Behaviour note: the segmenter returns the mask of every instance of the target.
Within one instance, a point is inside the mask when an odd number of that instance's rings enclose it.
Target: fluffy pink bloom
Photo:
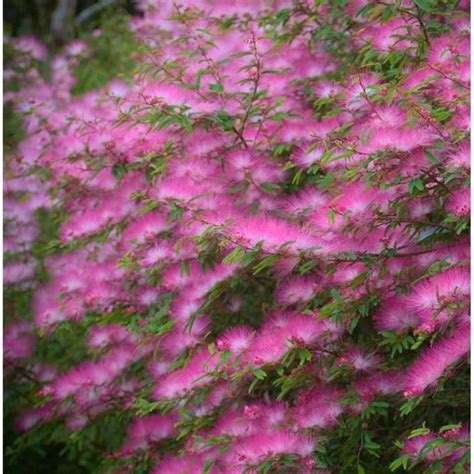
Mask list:
[[[340,403],[342,393],[338,390],[330,386],[315,389],[309,392],[300,393],[295,407],[293,411],[292,416],[299,428],[328,428],[335,425],[337,421],[337,417],[343,412],[343,408]]]
[[[157,235],[170,229],[170,225],[167,223],[165,218],[159,214],[155,213],[150,213],[139,218],[128,226],[124,232],[122,238],[125,241],[133,241],[140,244],[145,242],[148,239],[156,237]]]
[[[392,331],[399,332],[418,327],[421,319],[415,310],[408,307],[404,298],[398,297],[393,297],[383,300],[375,315],[375,322],[376,328],[380,331]]]
[[[283,247],[284,251],[290,251],[307,250],[318,246],[318,240],[300,227],[269,216],[261,216],[258,218],[254,217],[238,220],[230,226],[229,235],[238,243],[252,247],[259,243],[262,243],[262,249],[269,251],[276,250]]]
[[[44,405],[46,406],[26,410],[21,413],[16,420],[15,424],[16,428],[20,431],[27,431],[31,430],[34,426],[41,422],[50,418],[51,417],[53,408],[51,404]]]
[[[469,325],[462,324],[455,328],[452,334],[447,334],[434,343],[431,347],[425,350],[422,354],[407,370],[404,380],[404,396],[409,397],[420,395],[425,390],[431,386],[444,374],[448,367],[456,363],[469,352],[470,344],[470,332]]]
[[[285,210],[290,214],[300,214],[309,211],[316,211],[327,204],[329,200],[328,196],[320,190],[311,188],[303,188],[301,191],[291,194],[286,201],[285,206]]]
[[[470,192],[469,188],[465,188],[455,191],[449,195],[446,202],[446,210],[451,213],[459,217],[464,217],[469,216],[470,212]]]
[[[376,354],[369,354],[365,353],[358,347],[351,347],[340,357],[337,359],[336,363],[341,365],[346,364],[353,368],[354,370],[359,371],[368,371],[374,368],[382,362],[382,358]]]
[[[151,472],[151,474],[175,474],[179,472],[185,473],[186,472],[200,472],[204,469],[205,464],[208,459],[202,456],[194,454],[186,454],[181,457],[166,456],[158,462]],[[210,474],[215,473],[211,466]]]
[[[35,271],[35,264],[32,262],[11,262],[13,263],[6,264],[3,270],[3,280],[6,285],[23,282],[26,280],[29,280],[33,278]]]
[[[6,325],[3,335],[3,344],[4,356],[6,361],[10,360],[27,358],[32,355],[34,346],[34,337],[32,333],[33,328],[30,322],[22,320],[17,320]]]
[[[268,458],[283,454],[297,454],[304,457],[310,455],[313,449],[314,444],[314,440],[286,431],[273,431],[268,433],[260,433],[248,436],[237,441],[232,448],[232,453],[242,464],[255,465]]]
[[[449,155],[448,163],[458,167],[463,167],[470,170],[470,145],[468,141],[464,141],[459,144],[457,149]]]
[[[311,277],[295,277],[286,279],[280,283],[275,293],[276,301],[281,304],[289,305],[297,303],[297,302],[306,301],[314,297],[317,292],[318,284],[318,279]]]
[[[470,275],[468,269],[464,267],[459,268],[452,268],[422,281],[414,286],[410,294],[406,296],[407,307],[416,312],[430,311],[433,312],[442,308],[446,303],[451,302],[461,301],[470,295]]]
[[[354,386],[358,394],[362,399],[364,401],[370,401],[378,394],[389,395],[399,393],[402,389],[401,380],[402,378],[400,373],[398,371],[394,372],[379,372],[359,378],[354,382]]]
[[[126,330],[123,326],[117,324],[115,325],[101,326],[92,328],[89,333],[88,343],[89,347],[99,349],[124,342],[131,342],[134,340],[134,336]]]
[[[236,355],[240,354],[244,351],[249,347],[254,336],[254,331],[247,327],[242,326],[238,326],[232,328],[228,330],[218,339],[217,344],[218,349],[224,351],[229,351]]]
[[[305,145],[307,146],[298,147],[292,155],[292,161],[297,165],[303,168],[307,168],[314,164],[318,162],[326,151],[323,147],[319,145],[315,146],[311,145]]]
[[[158,380],[155,388],[154,395],[155,399],[166,398],[173,398],[182,396],[193,389],[209,383],[212,379],[208,374],[214,370],[218,362],[217,355],[210,355],[206,346],[194,355],[185,367],[174,371],[166,375],[162,378]]]
[[[430,133],[423,129],[409,129],[387,128],[382,128],[373,131],[368,140],[367,145],[360,146],[356,149],[361,153],[373,153],[378,151],[387,150],[410,151],[418,147],[429,145],[434,139],[434,137]]]
[[[165,438],[171,437],[174,433],[174,424],[176,420],[174,416],[151,415],[133,420],[129,426],[127,439],[121,449],[121,454],[127,456],[138,450],[143,450]]]

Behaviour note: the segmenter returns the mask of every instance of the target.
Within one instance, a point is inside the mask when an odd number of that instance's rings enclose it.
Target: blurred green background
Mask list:
[[[53,47],[59,46],[66,41],[78,36],[83,32],[100,25],[100,21],[104,12],[115,14],[121,12],[138,14],[134,0],[5,0],[3,4],[4,12],[4,34],[13,36],[28,35],[35,35]]]

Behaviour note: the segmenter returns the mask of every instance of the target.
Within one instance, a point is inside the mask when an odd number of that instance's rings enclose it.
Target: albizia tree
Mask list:
[[[20,434],[12,456],[25,447],[58,443],[91,472],[212,473],[274,472],[371,473],[414,467],[414,472],[468,472],[468,462],[469,242],[469,18],[467,1],[433,0],[372,1],[142,0],[143,14],[128,25],[140,47],[133,53],[137,68],[129,81],[114,79],[98,90],[73,95],[76,68],[95,53],[87,42],[75,41],[51,59],[42,45],[30,37],[9,40],[16,52],[4,75],[17,85],[4,97],[22,117],[25,137],[5,159],[5,283],[7,287],[7,323],[4,334],[7,395],[13,390]],[[15,303],[25,293],[32,301]]]

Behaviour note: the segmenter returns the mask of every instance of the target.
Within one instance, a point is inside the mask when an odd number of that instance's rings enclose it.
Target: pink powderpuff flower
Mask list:
[[[352,77],[350,82],[344,91],[344,103],[351,112],[366,110],[371,103],[369,104],[370,96],[376,92],[369,86],[379,86],[380,81],[377,75],[370,73],[363,73]],[[366,99],[368,95],[369,99]]]
[[[244,326],[237,326],[227,330],[223,335],[218,338],[217,343],[217,348],[221,351],[230,351],[234,355],[239,355],[250,347],[250,346],[255,334],[254,330],[252,328]]]
[[[433,433],[429,433],[424,435],[414,437],[406,440],[404,443],[403,454],[409,454],[412,460],[416,460],[424,447],[428,443],[436,439],[436,435]],[[436,448],[427,451],[423,459],[427,462],[433,461],[441,457],[444,451],[440,448]]]
[[[208,458],[197,454],[187,453],[181,457],[176,457],[169,455],[164,456],[155,466],[151,472],[151,474],[172,474],[193,472],[197,473],[203,471],[207,461],[212,461],[211,457]],[[209,474],[218,474],[218,471],[212,465],[209,471],[208,469]]]
[[[314,389],[308,392],[303,392],[299,394],[295,407],[292,412],[292,417],[299,428],[320,428],[325,429],[334,426],[337,422],[337,417],[342,414],[343,408],[340,402],[342,392],[334,387],[328,386]]]
[[[206,396],[205,400],[196,407],[190,407],[190,409],[194,415],[199,417],[208,415],[215,408],[220,406],[225,400],[229,400],[235,396],[235,388],[223,381],[215,385]]]
[[[404,298],[400,297],[389,297],[382,301],[374,317],[376,327],[378,331],[392,331],[399,333],[418,327],[420,323],[421,319],[415,310],[409,308]]]
[[[31,430],[34,426],[46,420],[50,419],[53,412],[53,405],[50,403],[42,407],[34,408],[22,411],[15,421],[15,426],[17,430],[24,432]]]
[[[144,417],[134,419],[130,424],[128,428],[128,434],[127,439],[121,449],[120,454],[123,456],[128,456],[139,450],[144,450],[163,439],[171,437],[175,432],[174,425],[176,421],[176,417],[171,415],[167,416],[157,415],[149,415]]]
[[[258,421],[259,426],[265,431],[275,430],[287,423],[288,409],[285,403],[281,402],[272,402],[271,404],[257,405]],[[250,407],[248,406],[244,407],[244,413],[248,412],[254,410],[255,405]]]
[[[132,342],[137,339],[122,326],[117,324],[112,325],[102,326],[93,326],[89,332],[88,337],[88,347],[97,349],[101,349],[124,342]]]
[[[168,356],[176,357],[181,351],[194,346],[199,343],[201,339],[208,330],[210,323],[209,318],[205,315],[198,315],[194,320],[191,328],[188,328],[182,323],[175,326],[171,332],[167,334],[161,339],[159,348]]]
[[[180,323],[187,323],[194,314],[200,310],[201,306],[205,303],[205,297],[197,298],[194,297],[194,289],[191,287],[185,290],[175,297],[171,306],[170,313],[171,318],[176,321]]]
[[[299,215],[309,211],[315,211],[328,204],[330,197],[318,189],[307,187],[289,196],[286,201],[284,207],[285,211],[293,215]]]
[[[407,369],[404,379],[404,395],[406,398],[421,395],[426,389],[434,385],[438,379],[442,376],[449,367],[456,363],[466,355],[470,349],[470,330],[469,325],[464,323],[456,327],[451,334],[445,334],[429,348],[425,350],[419,358]]]
[[[41,363],[35,363],[31,368],[31,370],[37,380],[42,383],[48,383],[53,381],[57,377],[58,373],[57,369],[53,366]]]
[[[470,145],[469,141],[465,140],[465,141],[461,142],[455,151],[449,154],[449,157],[447,163],[450,165],[467,169],[470,169]]]
[[[360,263],[348,263],[339,265],[334,273],[331,277],[332,281],[338,284],[344,284],[350,282],[363,273],[367,270],[364,264]]]
[[[414,286],[410,294],[406,296],[407,308],[418,313],[428,311],[433,312],[440,309],[448,302],[457,302],[461,301],[470,295],[470,277],[469,270],[465,267],[460,267],[456,268],[452,268],[422,281]]]
[[[380,208],[385,209],[391,197],[389,193],[381,193],[377,188],[366,188],[360,183],[354,183],[345,187],[343,193],[334,200],[330,207],[338,213],[347,214],[349,218],[351,218],[362,215],[376,208]]]
[[[34,346],[33,327],[31,323],[23,320],[15,320],[6,325],[3,335],[3,347],[5,362],[6,362],[18,359],[22,359],[30,357],[33,353]]]
[[[431,65],[439,68],[455,61],[458,53],[455,42],[450,36],[445,35],[435,39],[432,43],[428,53],[428,63]]]
[[[165,288],[169,290],[177,290],[181,289],[190,284],[195,280],[196,276],[202,273],[202,269],[197,260],[192,260],[194,261],[189,262],[189,271],[187,272],[183,271],[181,264],[179,263],[169,265],[162,273],[162,283]]]
[[[318,290],[319,279],[312,276],[310,277],[297,277],[287,278],[279,284],[275,292],[275,299],[279,304],[290,305],[300,302],[307,301],[314,297]]]
[[[143,286],[138,288],[135,292],[136,302],[143,306],[148,307],[155,303],[157,299],[161,296],[163,292],[159,289],[150,287]]]
[[[302,168],[308,168],[312,165],[318,162],[326,151],[320,144],[316,146],[307,144],[308,145],[304,145],[298,146],[296,150],[291,154],[291,160],[298,166]]]
[[[3,280],[5,285],[8,285],[22,283],[33,278],[35,273],[35,268],[36,266],[34,262],[13,262],[5,264],[3,271]]]
[[[154,359],[154,358],[148,361],[147,366],[147,370],[154,379],[158,379],[162,376],[168,372],[169,368],[172,364],[173,358],[169,357],[162,357],[164,358]]]
[[[278,362],[288,350],[286,343],[286,335],[281,331],[275,331],[256,336],[246,354],[245,360],[256,366],[266,365],[265,364]]]
[[[47,57],[47,50],[43,43],[42,43],[37,39],[33,37],[27,36],[22,36],[13,40],[13,47],[18,50],[28,54],[34,59],[40,61],[44,61]]]
[[[390,128],[392,127],[401,128],[405,126],[407,122],[407,114],[404,110],[394,105],[389,105],[391,106],[375,107],[363,127],[377,130],[381,128]]]
[[[200,200],[207,196],[211,196],[220,191],[220,190],[215,181],[213,181],[214,186],[211,188],[207,185],[202,183],[200,184],[194,183],[189,177],[185,178],[178,178],[168,177],[158,182],[155,190],[153,190],[153,197],[159,201],[165,202],[175,200],[190,204],[193,207],[198,207]]]
[[[405,50],[416,48],[417,44],[412,38],[412,30],[417,30],[418,25],[414,22],[409,22],[401,18],[394,18],[380,25],[369,25],[365,27],[358,34],[362,41],[358,41],[363,44],[366,42],[370,43],[374,48],[382,52],[388,52],[392,50]]]
[[[406,129],[385,127],[378,129],[369,135],[368,143],[357,147],[357,151],[360,153],[366,153],[368,154],[384,150],[393,150],[405,152],[411,151],[417,148],[429,145],[435,140],[435,136],[424,129]]]
[[[300,260],[298,256],[286,256],[278,259],[276,263],[273,265],[273,269],[280,279],[286,277],[292,272],[299,262]]]
[[[314,440],[285,430],[278,430],[265,433],[262,432],[239,439],[231,448],[234,459],[238,460],[239,464],[250,465],[256,465],[269,458],[284,454],[296,454],[305,457],[310,455],[314,447]]]
[[[144,267],[151,267],[163,261],[171,259],[175,259],[176,255],[170,248],[166,243],[159,243],[147,249],[140,261],[139,264]]]
[[[173,398],[182,396],[193,389],[207,384],[213,379],[209,373],[216,369],[219,360],[217,354],[210,355],[206,346],[195,353],[185,367],[174,371],[166,375],[157,381],[154,392],[154,398],[158,400],[162,398]]]
[[[337,96],[341,92],[341,87],[337,83],[328,81],[323,81],[314,87],[313,91],[315,95],[319,98],[328,98]]]
[[[191,134],[186,137],[185,141],[185,145],[188,152],[190,156],[206,156],[213,152],[221,148],[225,143],[221,135],[214,133],[201,130],[194,130]]]
[[[207,179],[218,179],[220,174],[218,165],[213,161],[195,157],[184,160],[180,155],[179,158],[173,159],[168,163],[168,168],[171,176],[175,178],[188,178],[197,183],[203,182]]]
[[[245,218],[232,223],[229,228],[228,235],[235,240],[236,243],[250,247],[254,247],[260,242],[264,251],[274,251],[283,248],[286,253],[295,252],[303,250],[315,249],[318,245],[319,241],[301,227],[296,225],[290,224],[283,220],[271,217],[263,214],[262,216]]]
[[[307,345],[312,343],[321,337],[321,342],[326,341],[325,336],[328,336],[329,327],[325,321],[316,319],[314,315],[307,315],[289,312],[279,312],[267,319],[261,329],[262,336],[268,333],[275,331],[284,335],[288,343],[295,343],[299,345]]]
[[[346,364],[353,368],[354,370],[359,371],[368,371],[377,367],[382,361],[381,356],[376,354],[370,353],[369,354],[365,353],[358,347],[350,347],[345,353],[336,360],[336,365],[342,365]]]
[[[402,378],[400,373],[398,371],[394,372],[377,372],[357,379],[353,384],[356,391],[363,401],[370,402],[377,394],[388,395],[399,393],[402,389],[401,381]]]
[[[133,241],[139,244],[143,244],[146,240],[154,238],[161,233],[167,231],[171,228],[164,217],[157,213],[149,213],[139,218],[127,226],[127,227],[122,236],[122,241],[129,242]]]
[[[464,188],[459,190],[453,191],[447,198],[445,207],[448,212],[453,214],[458,217],[469,216],[470,212],[470,188]]]
[[[254,417],[245,415],[245,409],[239,408],[232,408],[225,411],[211,430],[211,436],[218,436],[229,435],[238,438],[259,433],[260,428]]]

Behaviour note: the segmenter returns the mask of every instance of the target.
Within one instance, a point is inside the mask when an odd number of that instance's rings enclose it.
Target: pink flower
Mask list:
[[[313,249],[318,246],[319,241],[302,228],[295,225],[289,224],[283,220],[274,218],[269,216],[260,216],[259,218],[251,217],[239,220],[230,225],[229,235],[238,243],[252,247],[261,242],[262,248],[267,251],[274,251],[281,248],[287,252]]]
[[[469,188],[466,188],[454,191],[449,195],[446,201],[446,210],[451,213],[459,217],[469,216],[470,212],[470,192]]]
[[[303,428],[315,427],[320,428],[328,428],[334,426],[337,421],[337,417],[344,411],[340,403],[341,393],[340,391],[330,386],[313,389],[312,391],[300,393],[292,415],[298,427]]]
[[[470,330],[468,324],[462,324],[455,328],[452,334],[446,334],[434,343],[430,348],[426,349],[418,359],[407,369],[404,380],[404,396],[409,397],[416,396],[421,394],[441,377],[449,367],[457,362],[469,352],[470,344]]]
[[[171,437],[175,433],[174,426],[176,418],[173,416],[149,415],[148,416],[134,419],[128,427],[128,437],[121,449],[121,455],[128,456],[139,450],[143,450],[165,438]]]
[[[433,312],[440,309],[448,302],[459,302],[466,298],[470,293],[470,275],[468,269],[463,267],[449,269],[430,278],[424,280],[414,286],[412,291],[406,298],[407,307],[412,310],[418,313],[426,311]]]
[[[236,326],[226,331],[222,336],[218,338],[217,345],[218,349],[224,351],[229,351],[233,354],[238,355],[247,349],[250,345],[254,336],[254,332],[251,328],[242,326]]]
[[[311,277],[295,277],[291,278],[288,278],[282,281],[275,292],[276,301],[280,304],[291,305],[302,301],[306,301],[314,297],[317,292],[318,284],[318,279]]]

